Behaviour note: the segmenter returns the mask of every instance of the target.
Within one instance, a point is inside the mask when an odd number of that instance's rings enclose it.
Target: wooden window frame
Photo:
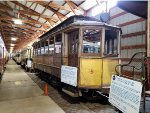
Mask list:
[[[55,34],[54,39],[54,53],[55,55],[60,54],[62,54],[62,45],[63,41],[62,40],[63,36],[63,32]],[[56,48],[55,47],[56,43],[55,45],[56,41],[56,37],[57,35],[61,35],[61,52],[60,53],[56,53]]]
[[[105,53],[105,40],[106,38],[104,33],[104,40],[103,47],[104,45],[103,49],[104,49],[103,51],[103,56],[106,57],[118,57],[120,53],[119,50],[120,52],[119,48],[120,50],[120,41],[119,43],[120,39],[120,35],[119,37],[120,33],[120,30],[115,29],[117,30],[115,30],[117,33],[117,54],[105,54],[104,51]],[[114,29],[108,28],[103,29],[106,31],[107,30],[112,30]],[[105,31],[105,33],[106,33],[106,32]]]
[[[49,42],[48,48],[49,54],[49,55],[53,55],[54,53],[54,51],[51,53],[50,54],[49,48],[50,50],[50,45],[49,47],[50,43],[50,40],[53,39],[53,44],[55,45],[55,36],[52,36],[48,38]],[[53,46],[53,47],[55,50],[55,46]]]
[[[81,44],[81,56],[98,56],[98,57],[102,56],[102,38],[103,38],[102,34],[103,30],[102,31],[103,27],[97,26],[98,27],[89,26],[87,27],[82,27],[81,30],[81,35],[82,39]],[[101,35],[100,40],[101,43],[100,48],[100,53],[83,53],[83,31],[88,29],[92,29],[95,30],[93,29],[100,30],[101,31]]]

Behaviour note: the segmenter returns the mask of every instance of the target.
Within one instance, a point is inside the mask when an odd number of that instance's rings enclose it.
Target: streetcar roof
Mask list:
[[[86,26],[86,25],[89,26],[93,26],[91,25],[96,26],[109,27],[111,28],[120,29],[120,27],[115,26],[107,24],[107,23],[102,22],[99,20],[92,17],[85,16],[79,15],[76,15],[72,16],[67,19],[53,28],[51,29],[47,32],[38,38],[41,40],[44,39],[48,36],[54,33],[66,28],[70,26],[80,25],[83,26],[81,25]],[[36,41],[35,43],[37,43]]]
[[[120,27],[111,25],[103,22],[97,21],[77,21],[71,24],[72,25],[82,25],[93,26],[91,25],[96,26],[103,26],[115,28],[120,29]]]

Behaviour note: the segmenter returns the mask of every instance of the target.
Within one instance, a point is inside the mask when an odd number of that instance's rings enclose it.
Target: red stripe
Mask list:
[[[131,71],[123,70],[122,73],[123,75],[131,77],[132,75],[133,77],[133,71]],[[138,72],[134,71],[134,75],[140,75],[138,76],[142,75],[142,72]]]
[[[132,59],[130,58],[121,58],[121,61],[125,61],[128,62]],[[141,62],[141,58],[135,58],[131,61],[136,62]]]
[[[111,17],[110,19],[112,19],[116,18],[125,14],[126,14],[128,13],[124,11],[122,12],[112,16]]]
[[[128,49],[135,49],[142,48],[146,48],[146,45],[144,44],[140,44],[142,45],[137,45],[127,46],[123,46],[122,45],[121,50]]]
[[[146,31],[139,31],[141,32],[136,32],[128,34],[121,35],[123,36],[120,38],[126,38],[139,35],[143,35],[146,34]]]
[[[116,25],[120,27],[132,24],[144,21],[146,20],[142,18],[138,18],[140,19],[133,20],[122,24]]]

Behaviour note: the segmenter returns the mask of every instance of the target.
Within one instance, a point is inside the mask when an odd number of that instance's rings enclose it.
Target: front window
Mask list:
[[[104,55],[117,55],[118,53],[118,40],[117,39],[118,35],[117,31],[111,30],[106,30],[105,33],[105,44]]]
[[[85,29],[87,30],[83,30],[83,40],[82,53],[87,53],[96,54],[100,53],[100,49],[101,41],[100,43],[101,35],[101,30],[97,29]]]
[[[37,55],[40,55],[41,53],[40,47],[40,43],[38,43],[37,47],[38,45],[37,51]]]

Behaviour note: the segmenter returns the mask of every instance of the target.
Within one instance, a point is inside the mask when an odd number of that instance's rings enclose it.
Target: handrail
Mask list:
[[[117,67],[119,67],[120,65],[121,69],[120,71],[122,71],[122,68],[125,66],[132,67],[133,69],[134,71],[134,69],[139,70],[143,68],[141,67],[142,68],[137,68],[134,66],[130,66],[130,65],[132,62],[135,56],[139,54],[142,54],[144,56],[142,57],[144,62],[146,54],[146,52],[145,51],[143,52],[138,52],[136,53],[132,56],[130,61],[128,61],[130,62],[126,64],[122,64],[116,65],[115,70],[117,74],[121,74],[117,71]]]
[[[128,62],[130,63],[124,64],[120,64],[115,67],[115,71],[117,72],[119,76],[122,76],[126,78],[133,79],[142,83],[143,85],[142,93],[143,99],[143,113],[147,113],[145,112],[146,110],[146,102],[145,95],[146,97],[145,93],[146,81],[146,76],[145,69],[146,65],[145,64],[146,56],[146,52],[145,51],[143,52],[138,52],[136,53],[132,56],[130,61]],[[134,69],[139,69],[137,70],[143,69],[141,71],[141,75],[142,75],[141,79],[136,78],[136,79],[133,77],[120,74],[117,70],[117,67],[121,67],[120,71],[122,72],[122,70],[124,66],[132,67],[133,69],[133,75],[134,73]],[[130,65],[136,55],[139,55],[137,54],[142,54],[141,60],[141,64],[142,62],[141,68],[137,68],[134,66],[132,66]]]

